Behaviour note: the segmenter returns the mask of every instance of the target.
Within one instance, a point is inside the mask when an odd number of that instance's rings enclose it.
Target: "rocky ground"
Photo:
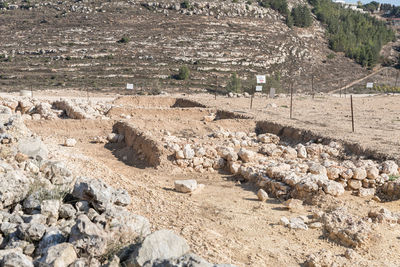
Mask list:
[[[114,98],[102,95],[93,96],[90,102],[81,97],[66,99],[38,94],[35,99],[11,96],[2,98],[1,155],[5,186],[1,186],[2,222],[0,227],[2,235],[1,260],[5,266],[22,263],[28,266],[46,264],[53,266],[116,265],[123,262],[130,266],[182,266],[186,263],[203,262],[198,266],[210,266],[204,261],[228,263],[238,266],[270,266],[277,265],[300,266],[395,266],[400,264],[396,256],[400,251],[397,240],[400,235],[399,184],[399,171],[398,160],[368,159],[345,150],[346,145],[339,140],[329,141],[290,142],[285,136],[256,132],[260,110],[247,111],[240,103],[248,103],[249,98],[223,99],[233,101],[231,106],[214,107],[210,97],[205,108],[195,102],[183,102],[172,96],[162,97]],[[161,252],[156,246],[161,244],[167,244]],[[221,107],[231,112],[220,112]]]

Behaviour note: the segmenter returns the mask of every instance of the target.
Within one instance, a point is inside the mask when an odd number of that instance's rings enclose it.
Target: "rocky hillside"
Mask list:
[[[254,81],[254,74],[263,74],[282,77],[282,90],[286,90],[289,81],[293,80],[297,91],[311,91],[311,76],[315,75],[314,86],[316,91],[328,91],[344,85],[349,81],[364,75],[367,71],[339,53],[326,57],[333,52],[328,49],[323,27],[315,20],[312,27],[305,29],[287,27],[283,16],[271,9],[261,7],[254,1],[236,1],[190,1],[190,8],[184,8],[179,1],[141,2],[137,1],[8,1],[8,7],[0,10],[0,85],[3,90],[18,90],[22,88],[69,88],[110,90],[124,88],[127,82],[134,83],[136,88],[156,91],[217,89],[222,91],[232,72],[237,72],[243,80]],[[172,78],[181,66],[187,64],[191,72],[190,80],[183,82]],[[305,1],[289,1],[289,7]]]

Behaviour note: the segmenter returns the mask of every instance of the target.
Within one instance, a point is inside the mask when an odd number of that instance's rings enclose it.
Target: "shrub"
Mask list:
[[[327,59],[332,59],[336,57],[335,53],[330,53],[327,55]]]
[[[0,2],[0,8],[8,8],[9,6],[10,5],[6,2]]]
[[[286,23],[289,28],[292,28],[294,25],[294,23],[292,15],[289,14],[286,19]]]
[[[181,8],[189,9],[191,6],[190,2],[187,0],[183,1],[181,4]]]
[[[226,89],[230,92],[239,93],[241,90],[242,86],[240,78],[238,77],[236,73],[232,73],[230,80],[227,85]]]
[[[118,39],[117,43],[128,43],[130,41],[129,37],[123,36],[125,37],[122,37],[119,41]]]
[[[293,20],[294,26],[301,27],[308,27],[312,25],[312,18],[311,13],[307,6],[305,5],[300,5],[298,6],[293,8],[291,14],[291,15],[293,18]],[[290,16],[289,14],[288,19]]]
[[[189,78],[190,74],[189,68],[185,65],[183,66],[179,69],[179,73],[177,77],[178,80],[187,80]]]
[[[288,5],[286,0],[262,0],[258,2],[262,7],[269,8],[269,7],[277,11],[283,15],[286,16],[290,15],[289,14]]]

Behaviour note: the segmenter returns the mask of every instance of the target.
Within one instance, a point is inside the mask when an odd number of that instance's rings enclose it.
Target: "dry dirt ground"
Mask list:
[[[94,144],[90,142],[95,136],[104,136],[111,132],[114,120],[69,120],[27,121],[28,127],[43,138],[53,152],[53,158],[65,161],[76,174],[99,178],[117,188],[125,188],[131,195],[134,201],[129,207],[133,212],[148,217],[153,226],[153,230],[164,228],[172,229],[187,239],[193,251],[213,262],[231,263],[240,266],[299,266],[306,260],[306,256],[325,248],[335,254],[344,254],[346,248],[338,245],[323,237],[322,229],[291,230],[279,224],[280,218],[284,216],[290,218],[299,215],[310,215],[313,211],[324,210],[331,206],[347,206],[352,213],[365,217],[373,207],[385,207],[394,212],[400,211],[400,201],[378,203],[369,199],[353,196],[347,192],[344,196],[337,198],[327,198],[320,202],[318,206],[305,206],[304,211],[290,212],[282,208],[281,201],[272,198],[266,203],[260,203],[255,195],[257,188],[250,184],[242,184],[228,174],[222,173],[184,173],[167,170],[147,168],[145,163],[135,160],[130,164],[126,164],[115,151],[121,151],[122,147],[115,145]],[[362,142],[372,146],[376,145],[395,154],[398,150],[400,129],[400,110],[397,105],[399,97],[395,96],[364,97],[355,99],[356,133],[351,133],[349,114],[349,98],[327,97],[317,97],[313,101],[309,97],[295,96],[295,105],[294,120],[289,120],[288,98],[268,99],[255,99],[252,111],[248,107],[250,100],[245,98],[236,99],[217,97],[216,102],[212,96],[198,95],[192,97],[211,106],[245,112],[252,115],[257,119],[266,119],[314,130],[324,134]],[[207,111],[192,110],[185,113],[183,109],[178,109],[171,112],[163,111],[162,103],[159,99],[140,110],[126,106],[132,113],[131,122],[146,129],[167,130],[179,132],[189,129],[198,134],[220,127],[254,132],[255,126],[254,119],[247,122],[239,120],[223,120],[212,122],[206,128],[200,119]],[[376,235],[369,246],[356,250],[364,258],[373,262],[370,266],[399,266],[400,240],[400,225],[379,224],[374,231]],[[205,189],[198,194],[190,195],[178,193],[173,190],[173,180],[191,178],[205,185]],[[67,137],[75,138],[78,142],[74,148],[60,146]],[[135,158],[134,152],[126,150],[125,155]],[[270,103],[278,104],[276,108],[265,108]],[[111,97],[100,95],[104,100]]]
[[[253,102],[253,109],[250,109],[250,98],[233,98],[219,97],[215,100],[213,96],[205,95],[193,95],[190,98],[206,104],[211,107],[215,107],[237,111],[253,116],[257,120],[265,120],[278,123],[287,126],[292,126],[302,129],[306,129],[327,137],[358,143],[363,147],[376,150],[385,154],[389,154],[396,158],[400,158],[400,95],[353,95],[354,114],[355,122],[355,132],[352,133],[350,95],[316,95],[313,100],[311,96],[299,95],[295,95],[293,99],[293,119],[289,119],[290,113],[290,97],[284,96],[275,99],[263,98],[255,98]],[[277,107],[273,107],[274,103]]]

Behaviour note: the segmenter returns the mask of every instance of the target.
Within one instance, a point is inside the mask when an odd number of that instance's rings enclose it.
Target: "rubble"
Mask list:
[[[15,151],[14,156],[0,159],[0,240],[0,261],[3,266],[88,266],[99,266],[103,264],[121,264],[125,266],[143,266],[148,261],[161,262],[165,260],[208,263],[197,255],[189,253],[190,249],[185,240],[168,230],[162,230],[151,233],[149,221],[144,217],[129,212],[125,207],[131,203],[131,198],[127,191],[111,187],[100,180],[87,177],[75,177],[62,162],[47,159],[48,147],[37,138],[31,138],[31,133],[17,120],[4,120],[1,125],[8,124],[5,131],[21,137],[10,143],[3,145]],[[116,256],[108,262],[106,256],[111,246],[117,246],[123,250],[134,245],[138,249],[127,254],[123,261]]]

